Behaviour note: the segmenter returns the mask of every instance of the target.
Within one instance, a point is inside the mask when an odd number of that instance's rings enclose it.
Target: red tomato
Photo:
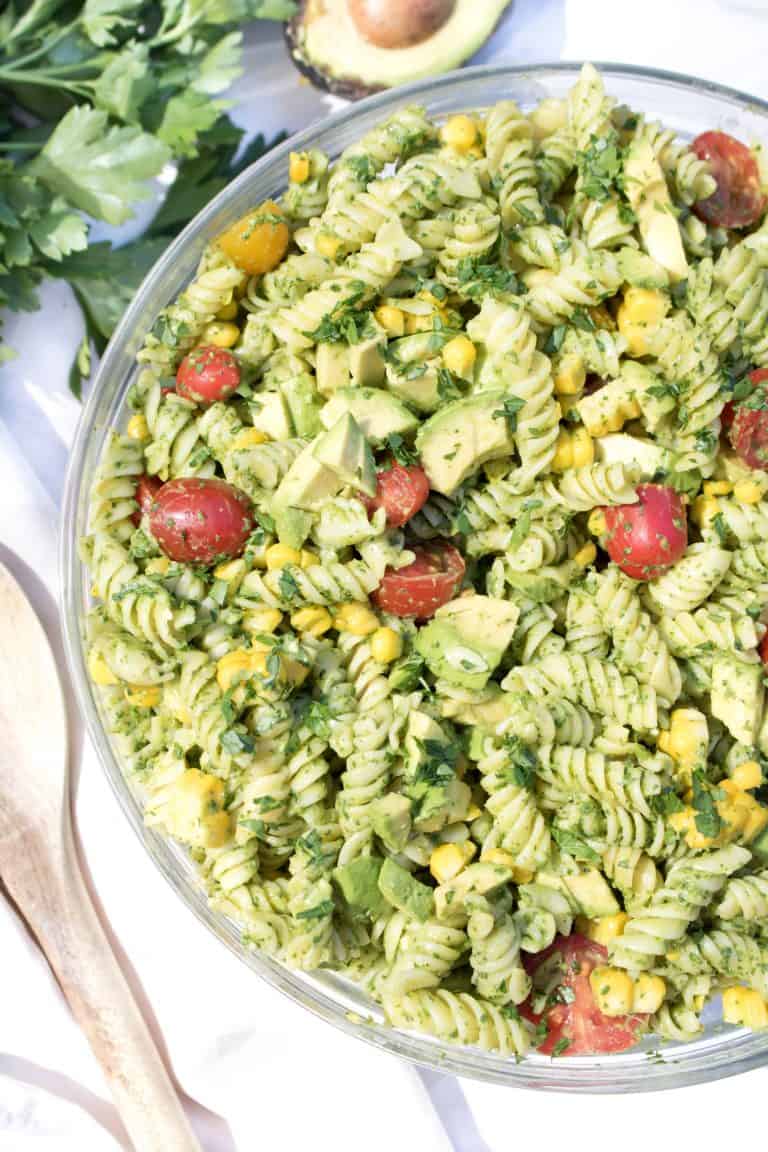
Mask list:
[[[761,369],[750,372],[750,379],[757,387],[744,401],[737,403],[730,402],[732,415],[728,430],[728,437],[737,454],[751,467],[761,469],[768,469],[768,369]]]
[[[617,1017],[606,1017],[596,1005],[588,977],[595,968],[608,964],[608,953],[604,947],[578,934],[567,937],[558,937],[550,948],[526,960],[526,967],[532,976],[546,962],[548,970],[561,971],[562,979],[550,995],[552,1003],[539,1013],[533,1011],[528,1000],[521,1008],[521,1013],[536,1026],[546,1023],[546,1035],[538,1049],[542,1054],[574,1055],[592,1053],[621,1052],[637,1043],[637,1033],[648,1017],[640,1014]]]
[[[745,145],[727,133],[716,131],[709,131],[697,136],[692,145],[692,149],[700,159],[708,161],[717,184],[715,192],[708,198],[693,205],[695,212],[709,224],[729,228],[744,228],[753,225],[761,218],[766,206],[766,198],[762,192],[759,170],[755,157]]]
[[[435,540],[425,545],[413,548],[417,558],[409,565],[397,570],[388,567],[378,589],[373,593],[372,598],[378,607],[397,616],[424,619],[431,617],[438,608],[453,598],[462,580],[465,569],[464,559],[454,546],[446,541]]]
[[[681,558],[687,546],[687,520],[681,497],[674,489],[666,486],[647,484],[637,487],[638,503],[631,505],[610,506],[602,508],[608,529],[604,545],[611,559],[632,579],[651,581]]]
[[[386,511],[387,525],[394,527],[400,527],[407,523],[424,505],[429,495],[429,482],[423,469],[417,466],[404,466],[396,463],[390,468],[377,472],[377,491],[374,497],[361,497],[370,514],[382,506]]]
[[[237,361],[230,351],[212,346],[204,346],[193,349],[180,363],[176,377],[176,390],[178,394],[196,403],[207,406],[227,397],[236,390],[240,382],[240,371]]]
[[[759,649],[760,656],[764,666],[768,667],[768,632],[766,632],[760,644]]]
[[[131,521],[138,527],[141,521],[142,516],[150,513],[151,507],[157,493],[162,486],[162,482],[158,477],[144,474],[139,478],[136,488],[135,499],[140,507],[132,514]]]
[[[163,485],[155,497],[150,514],[150,529],[165,554],[172,560],[202,565],[233,558],[241,554],[254,524],[251,502],[241,490],[219,479],[201,479],[189,477],[173,480]]]

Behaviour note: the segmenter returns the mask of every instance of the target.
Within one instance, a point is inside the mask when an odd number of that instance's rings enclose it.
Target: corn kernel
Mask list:
[[[516,864],[514,856],[506,850],[498,848],[494,848],[483,852],[480,862],[494,865],[508,869],[512,874],[513,881],[518,884],[530,883],[534,877],[534,873],[530,870]]]
[[[560,360],[554,376],[554,392],[559,395],[575,395],[581,392],[586,380],[586,369],[584,361],[581,355],[577,353],[566,353]]]
[[[152,575],[166,575],[170,566],[170,560],[166,557],[157,557],[149,560],[146,565],[145,572]]]
[[[450,843],[441,845],[432,852],[429,862],[429,870],[438,884],[444,884],[455,878],[465,867],[467,863],[466,857],[459,845]]]
[[[591,939],[605,947],[613,940],[621,935],[629,918],[623,911],[615,914],[588,920],[585,934]]]
[[[760,483],[754,480],[746,480],[738,483],[734,486],[733,493],[736,500],[750,505],[759,503],[763,497],[764,493],[764,489]]]
[[[283,615],[280,609],[263,607],[248,610],[244,615],[242,622],[243,629],[249,633],[262,634],[272,634],[282,622]]]
[[[118,679],[114,674],[100,655],[93,649],[91,649],[88,656],[88,668],[89,674],[93,682],[100,686],[110,686],[118,684]]]
[[[706,762],[709,739],[707,717],[695,708],[679,708],[670,713],[670,726],[668,732],[661,732],[657,740],[658,748],[672,757],[682,768],[690,770],[698,764]]]
[[[722,996],[723,1010],[723,1019],[726,1023],[744,1026],[753,1029],[760,1029],[768,1027],[768,1004],[756,990],[738,986],[725,989]]]
[[[578,468],[590,465],[594,462],[594,443],[590,434],[586,428],[582,427],[576,427],[572,434],[573,462],[573,467]]]
[[[467,378],[471,376],[476,359],[477,354],[475,346],[469,338],[464,335],[460,334],[449,341],[442,350],[442,357],[444,365],[449,371],[462,378]]]
[[[266,433],[261,430],[254,427],[244,429],[235,436],[231,444],[231,450],[236,451],[244,450],[268,442],[270,438]]]
[[[596,560],[597,550],[595,544],[590,541],[577,551],[572,560],[576,566],[583,568],[589,567]]]
[[[214,575],[217,580],[228,582],[233,580],[244,573],[245,565],[242,560],[236,559],[218,565],[214,570]]]
[[[155,708],[160,703],[161,695],[161,689],[157,686],[129,689],[125,690],[125,700],[134,707],[145,709]]]
[[[265,654],[262,650],[236,649],[227,653],[217,661],[217,682],[223,693],[227,692],[235,682],[248,676],[254,672],[262,672],[266,666]]]
[[[606,518],[602,509],[596,508],[590,514],[588,518],[587,525],[588,530],[592,535],[601,536],[608,532],[608,528]]]
[[[705,497],[712,497],[728,495],[733,490],[733,486],[730,481],[724,480],[716,480],[714,481],[707,481],[703,483],[702,489]]]
[[[389,336],[398,337],[405,335],[405,315],[402,310],[392,305],[381,305],[375,312],[375,318]]]
[[[235,323],[214,321],[204,327],[201,337],[201,343],[223,349],[228,349],[234,346],[240,335],[240,329]]]
[[[319,606],[308,606],[298,610],[291,615],[290,620],[292,626],[296,631],[318,637],[324,635],[333,625],[331,615],[326,608]]]
[[[309,179],[310,173],[310,161],[307,153],[301,153],[291,152],[289,158],[289,181],[296,184],[303,184]]]
[[[341,246],[341,240],[329,233],[323,233],[318,236],[315,245],[316,250],[318,254],[323,256],[330,260],[335,260]]]
[[[624,299],[618,310],[617,317],[618,328],[627,341],[628,351],[631,356],[645,356],[651,351],[650,335],[661,323],[669,307],[669,298],[658,291],[628,286],[624,293]]]
[[[731,778],[734,784],[740,789],[745,790],[754,789],[760,787],[763,781],[762,771],[758,762],[754,760],[747,760],[734,769]]]
[[[147,438],[149,434],[149,430],[146,418],[142,413],[136,413],[129,419],[126,430],[129,437],[138,440],[143,440]]]
[[[477,845],[469,839],[460,842],[458,845],[464,857],[465,863],[469,864],[473,859],[477,853]]]
[[[632,1011],[637,1013],[650,1014],[658,1011],[666,996],[667,988],[663,977],[642,972],[635,981],[633,995]]]
[[[478,136],[478,131],[476,122],[470,116],[463,114],[451,116],[442,127],[440,133],[443,144],[461,153],[465,153],[476,144]]]
[[[234,320],[238,314],[238,301],[234,299],[219,309],[216,315],[219,320],[225,321]]]
[[[340,632],[346,632],[359,636],[366,636],[375,632],[379,627],[379,620],[373,611],[366,605],[359,603],[351,603],[338,606],[332,625]]]
[[[711,528],[715,518],[719,513],[719,505],[716,499],[702,495],[697,497],[694,501],[691,512],[691,518],[696,525],[703,530]]]
[[[400,634],[390,627],[380,627],[371,635],[371,654],[374,660],[382,664],[390,663],[398,658],[402,654],[403,644]]]
[[[288,565],[300,565],[301,561],[301,555],[300,551],[282,543],[277,543],[270,546],[266,551],[265,556],[267,569],[271,571],[280,569]]]
[[[590,985],[598,1007],[606,1016],[622,1016],[631,1012],[633,1003],[634,983],[628,972],[620,969],[601,966],[597,966],[590,975]]]
[[[573,448],[570,432],[566,429],[562,429],[559,434],[556,442],[555,453],[551,463],[551,467],[554,471],[563,472],[573,466]]]
[[[700,832],[696,826],[696,811],[691,807],[686,807],[684,810],[672,813],[668,819],[669,825],[677,832],[684,837],[688,846],[694,850],[705,850],[712,847],[716,842],[713,838],[707,836]]]
[[[308,549],[301,549],[300,554],[300,566],[304,569],[316,566],[320,564],[320,558],[318,554]]]

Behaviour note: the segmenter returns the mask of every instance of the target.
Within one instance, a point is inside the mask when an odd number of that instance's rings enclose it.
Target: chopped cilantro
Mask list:
[[[504,419],[507,421],[508,429],[510,433],[515,433],[517,426],[517,414],[525,405],[525,401],[519,397],[513,396],[509,396],[504,399],[502,408],[494,411],[493,418]]]

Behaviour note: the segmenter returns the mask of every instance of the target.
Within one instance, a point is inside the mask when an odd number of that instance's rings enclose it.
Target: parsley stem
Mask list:
[[[27,64],[45,55],[63,39],[76,29],[80,22],[78,18],[64,25],[53,35],[50,38],[43,40],[39,47],[23,56],[14,58],[14,67],[18,68]],[[13,36],[17,29],[13,29],[11,35]]]
[[[31,86],[52,88],[67,91],[82,97],[88,97],[91,84],[86,81],[79,83],[60,79],[53,73],[14,71],[16,70],[0,68],[0,83],[6,83],[12,86]]]

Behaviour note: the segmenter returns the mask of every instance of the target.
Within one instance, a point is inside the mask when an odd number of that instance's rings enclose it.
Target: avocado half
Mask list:
[[[297,13],[285,26],[285,38],[294,64],[314,85],[346,99],[355,100],[379,91],[449,71],[462,65],[481,48],[492,33],[511,0],[410,0],[406,3],[394,0],[387,4],[357,0],[299,0]],[[369,10],[379,17],[378,29],[370,28],[370,36],[361,31],[360,10]],[[383,19],[376,10],[384,9]],[[419,38],[419,23],[424,34]]]

